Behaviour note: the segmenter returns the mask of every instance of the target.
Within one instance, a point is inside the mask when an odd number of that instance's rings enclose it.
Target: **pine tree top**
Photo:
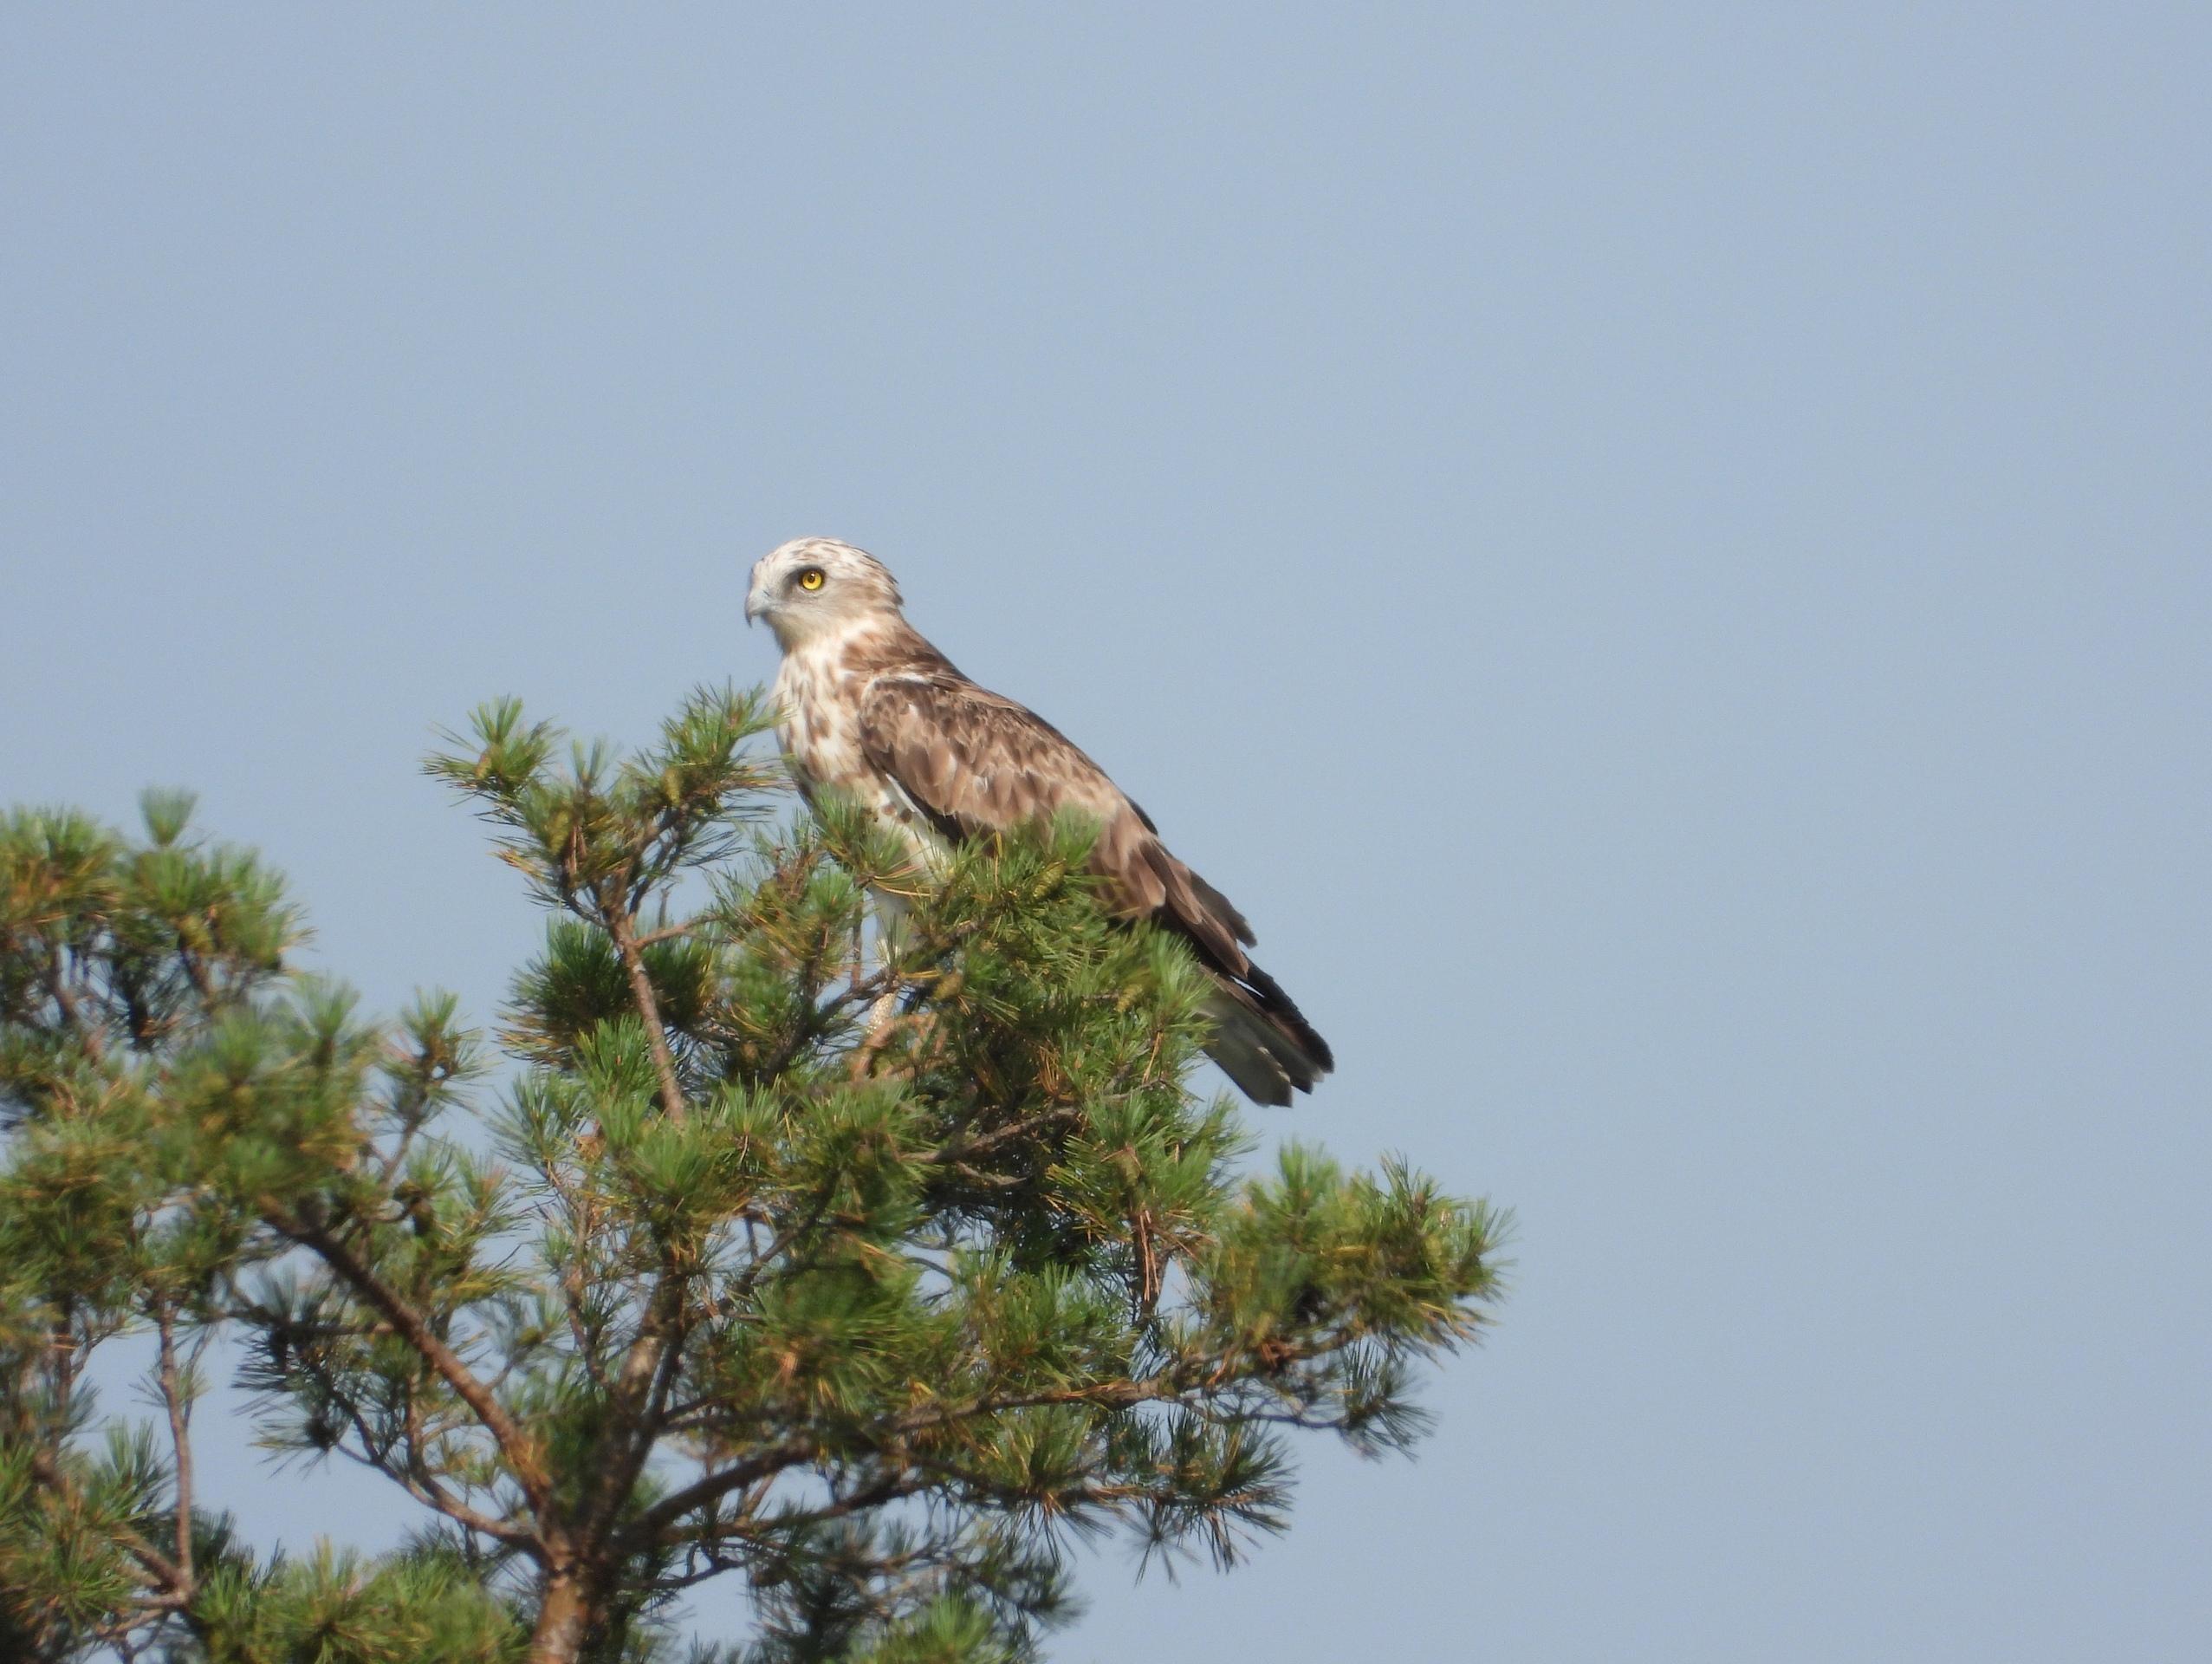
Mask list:
[[[1225,1566],[1286,1522],[1289,1437],[1317,1429],[1374,1450],[1408,1446],[1422,1425],[1409,1394],[1417,1367],[1476,1338],[1496,1291],[1500,1218],[1398,1165],[1353,1173],[1301,1144],[1255,1174],[1238,1109],[1191,1093],[1204,987],[1178,941],[1108,918],[1086,872],[1088,829],[1067,823],[967,848],[942,871],[919,872],[849,813],[786,825],[757,696],[699,692],[636,754],[578,746],[503,701],[427,765],[472,804],[549,919],[542,950],[516,975],[494,1054],[441,994],[381,1024],[284,963],[303,927],[279,880],[249,855],[192,834],[188,799],[151,796],[136,837],[62,810],[16,810],[0,822],[0,1113],[12,1122],[0,1192],[0,1655],[276,1659],[321,1636],[324,1656],[362,1661],[649,1658],[669,1652],[684,1590],[733,1572],[751,1592],[758,1634],[731,1659],[1015,1660],[1072,1610],[1068,1545],[1107,1531]],[[424,1530],[397,1555],[256,1550],[251,1528],[195,1505],[191,1414],[213,1357],[230,1359],[264,1439],[278,1450],[366,1463],[421,1507]],[[157,1427],[100,1417],[81,1378],[91,1350],[131,1329],[155,1336]],[[869,892],[899,894],[905,922],[872,940]]]

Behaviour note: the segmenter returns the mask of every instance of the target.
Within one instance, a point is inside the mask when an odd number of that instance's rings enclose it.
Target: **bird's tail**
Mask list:
[[[1205,1050],[1240,1089],[1255,1102],[1278,1107],[1291,1104],[1294,1090],[1309,1092],[1333,1067],[1332,1050],[1277,983],[1254,965],[1240,978],[1220,977],[1217,992],[1208,999],[1205,1010],[1216,1030]]]

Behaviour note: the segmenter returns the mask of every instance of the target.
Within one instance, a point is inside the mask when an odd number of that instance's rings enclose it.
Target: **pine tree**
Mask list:
[[[728,1572],[750,1591],[755,1636],[713,1656],[761,1663],[1023,1660],[1071,1609],[1069,1545],[1108,1531],[1226,1566],[1285,1520],[1288,1437],[1326,1428],[1368,1450],[1404,1447],[1421,1427],[1407,1394],[1416,1365],[1473,1339],[1495,1290],[1498,1219],[1402,1167],[1350,1173],[1301,1145],[1256,1177],[1237,1110],[1191,1095],[1203,983],[1177,940],[1107,920],[1085,877],[1086,828],[1054,825],[920,872],[848,812],[783,826],[757,698],[700,692],[638,755],[577,746],[502,702],[427,766],[477,809],[549,919],[542,951],[517,974],[498,1039],[507,1078],[444,995],[372,1024],[345,991],[286,971],[303,924],[274,874],[191,829],[189,799],[150,795],[139,837],[67,811],[16,810],[0,833],[0,1658],[360,1661],[643,1660],[679,1654],[669,1617],[687,1589]],[[191,1419],[212,1356],[231,1359],[265,1443],[367,1465],[420,1507],[423,1527],[396,1553],[275,1552],[194,1500]],[[83,1375],[94,1349],[127,1332],[151,1337],[152,1422],[101,1414]],[[863,929],[871,887],[900,894],[908,916],[889,941]]]

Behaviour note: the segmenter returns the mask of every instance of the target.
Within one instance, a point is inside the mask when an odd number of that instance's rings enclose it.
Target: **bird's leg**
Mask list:
[[[897,1017],[899,995],[898,987],[894,984],[887,987],[871,1002],[866,1024],[869,1040],[873,1043],[877,1035]]]
[[[906,913],[903,898],[886,891],[876,892],[876,959],[885,986],[871,1004],[866,1021],[868,1048],[876,1050],[885,1042],[885,1029],[896,1017],[900,991],[899,980],[893,971]]]

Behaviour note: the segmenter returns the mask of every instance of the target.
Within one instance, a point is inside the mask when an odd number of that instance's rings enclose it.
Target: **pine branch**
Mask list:
[[[193,1583],[192,1537],[193,1482],[192,1453],[189,1433],[189,1406],[180,1389],[175,1346],[173,1309],[165,1302],[157,1309],[158,1373],[160,1394],[165,1407],[172,1443],[174,1483],[175,1565],[181,1586],[188,1589]]]
[[[635,932],[632,920],[626,908],[600,898],[600,917],[614,943],[629,979],[632,998],[646,1033],[658,1076],[664,1109],[672,1120],[683,1121],[687,1112],[687,1103],[676,1074],[671,1050]]]
[[[710,1474],[664,1498],[642,1513],[625,1536],[639,1544],[664,1538],[658,1535],[689,1511],[711,1504],[730,1492],[816,1459],[829,1449],[816,1436],[804,1435],[786,1441]],[[889,1420],[871,1430],[877,1446],[900,1445],[918,1433],[944,1428],[963,1421],[1020,1409],[1080,1403],[1108,1409],[1126,1408],[1138,1403],[1172,1396],[1179,1388],[1118,1381],[1096,1387],[982,1401],[951,1410],[921,1412]]]
[[[1233,1559],[1242,1531],[1280,1524],[1285,1432],[1331,1430],[1371,1447],[1409,1440],[1408,1368],[1467,1343],[1494,1284],[1495,1218],[1391,1166],[1374,1179],[1290,1149],[1275,1178],[1238,1179],[1249,1141],[1230,1109],[1186,1090],[1205,985],[1182,945],[1103,913],[1074,834],[1009,832],[925,874],[843,810],[716,881],[712,907],[671,923],[670,886],[731,854],[762,772],[739,754],[758,707],[701,694],[642,756],[589,748],[565,771],[511,703],[480,713],[476,754],[432,762],[496,823],[500,850],[559,916],[512,996],[509,1042],[528,1069],[496,1130],[515,1166],[430,1124],[468,1067],[451,998],[418,1006],[398,1047],[347,1016],[344,996],[273,983],[296,917],[251,857],[178,843],[171,814],[140,849],[79,816],[1,817],[0,1096],[33,1117],[0,1156],[0,1336],[29,1336],[8,1358],[42,1486],[76,1475],[77,1518],[97,1522],[101,1589],[71,1633],[126,1658],[185,1644],[243,1658],[319,1645],[301,1625],[355,1624],[379,1658],[517,1656],[557,1663],[652,1654],[665,1596],[723,1570],[750,1573],[765,1656],[890,1655],[950,1612],[959,1638],[927,1656],[1028,1655],[1063,1601],[1062,1533],[1126,1525],[1151,1549],[1202,1542]],[[422,1541],[399,1556],[262,1566],[193,1512],[193,1349],[227,1321],[266,1331],[249,1386],[302,1412],[271,1436],[374,1468],[425,1511]],[[167,1429],[119,1437],[104,1464],[62,1448],[82,1351],[133,1311],[154,1328]],[[185,1301],[296,1245],[315,1269],[263,1304]],[[911,903],[913,929],[871,969],[861,959],[864,894],[887,877]],[[35,1533],[71,1530],[57,1507],[36,1510]]]
[[[282,1233],[313,1251],[389,1323],[455,1391],[491,1436],[533,1508],[542,1512],[549,1504],[551,1488],[538,1441],[524,1431],[468,1366],[432,1329],[418,1312],[319,1224],[274,1211],[270,1220]]]
[[[679,1540],[687,1544],[704,1544],[736,1540],[791,1539],[817,1526],[859,1517],[938,1487],[939,1479],[918,1468],[912,1472],[884,1475],[844,1497],[812,1508],[780,1511],[765,1521],[751,1515],[684,1532]]]
[[[681,1351],[683,1334],[682,1307],[689,1279],[671,1266],[663,1267],[637,1336],[629,1348],[610,1394],[613,1431],[607,1452],[602,1456],[594,1492],[582,1516],[581,1531],[587,1542],[601,1541],[644,1472],[659,1436],[661,1415]]]
[[[388,1434],[381,1436],[371,1427],[358,1399],[346,1389],[331,1372],[312,1359],[302,1359],[302,1367],[308,1370],[326,1399],[342,1411],[361,1447],[358,1452],[347,1450],[341,1441],[332,1446],[368,1469],[386,1477],[412,1498],[469,1531],[477,1532],[538,1560],[543,1557],[538,1533],[482,1512],[453,1495],[438,1479],[423,1453],[424,1435],[419,1405],[411,1387],[404,1390],[404,1419],[398,1440]],[[403,1453],[403,1461],[396,1466],[391,1459],[395,1441]]]
[[[618,1540],[627,1553],[664,1540],[666,1529],[691,1511],[710,1505],[732,1491],[785,1472],[812,1460],[822,1453],[824,1446],[812,1434],[791,1438],[729,1467],[716,1471],[669,1495],[642,1512],[620,1533]]]
[[[51,958],[49,973],[49,988],[64,1023],[75,1032],[91,1061],[96,1064],[105,1061],[106,1039],[96,1025],[85,1022],[76,1000],[68,987],[62,952],[57,949]]]
[[[191,949],[180,945],[178,950],[178,961],[205,1008],[212,1011],[218,1003],[217,992],[209,972]]]
[[[189,1596],[191,1583],[176,1563],[134,1531],[123,1529],[114,1533],[118,1545],[152,1578],[158,1601],[180,1606]],[[49,1451],[36,1450],[29,1457],[32,1476],[42,1486],[75,1508],[82,1506],[77,1486]]]

